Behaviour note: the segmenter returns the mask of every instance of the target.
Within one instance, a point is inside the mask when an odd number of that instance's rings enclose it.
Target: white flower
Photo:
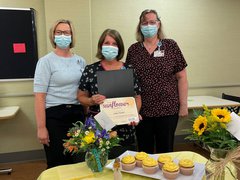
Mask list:
[[[109,145],[111,143],[108,141],[106,141],[106,145]]]
[[[75,137],[79,136],[80,132],[79,128],[74,134],[74,136],[77,136]]]
[[[87,131],[86,130],[85,135],[88,135],[89,133],[89,131]]]

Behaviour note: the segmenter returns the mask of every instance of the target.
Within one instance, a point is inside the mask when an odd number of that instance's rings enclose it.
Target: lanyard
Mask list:
[[[158,51],[160,51],[160,48],[162,45],[161,39],[157,44],[158,47]]]

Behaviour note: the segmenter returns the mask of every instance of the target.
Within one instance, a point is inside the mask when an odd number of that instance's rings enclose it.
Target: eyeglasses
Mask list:
[[[152,20],[148,21],[143,21],[141,24],[141,25],[146,26],[149,24],[150,25],[154,25],[159,21],[157,20]]]
[[[63,35],[70,36],[71,35],[71,31],[69,30],[65,31],[57,30],[55,31],[55,35],[60,35],[65,34]]]

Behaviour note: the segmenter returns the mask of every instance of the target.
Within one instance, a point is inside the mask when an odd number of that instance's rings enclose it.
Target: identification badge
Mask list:
[[[154,57],[164,57],[164,50],[159,50],[161,51],[158,50],[156,51],[154,51]]]

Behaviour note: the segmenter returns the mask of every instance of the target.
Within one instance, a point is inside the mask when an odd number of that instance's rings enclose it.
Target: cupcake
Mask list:
[[[160,169],[162,169],[162,166],[167,162],[172,162],[172,157],[168,155],[160,155],[158,159],[158,164]]]
[[[121,160],[122,169],[128,171],[130,171],[134,169],[136,164],[136,161],[134,156],[130,155],[125,155],[127,156],[124,156]]]
[[[162,170],[163,174],[165,178],[170,179],[176,179],[179,173],[179,167],[176,163],[172,162],[167,162],[163,165]]]
[[[156,173],[158,169],[158,164],[156,159],[155,161],[155,159],[151,157],[146,157],[148,158],[143,159],[142,164],[143,171],[148,174],[152,174]]]
[[[192,160],[187,159],[183,159],[179,161],[180,173],[184,175],[187,175],[188,176],[193,174],[194,168],[194,164]]]
[[[138,152],[138,154],[137,152],[135,156],[136,162],[136,166],[138,167],[142,167],[142,163],[143,159],[147,158],[149,155],[147,153],[143,152]]]

